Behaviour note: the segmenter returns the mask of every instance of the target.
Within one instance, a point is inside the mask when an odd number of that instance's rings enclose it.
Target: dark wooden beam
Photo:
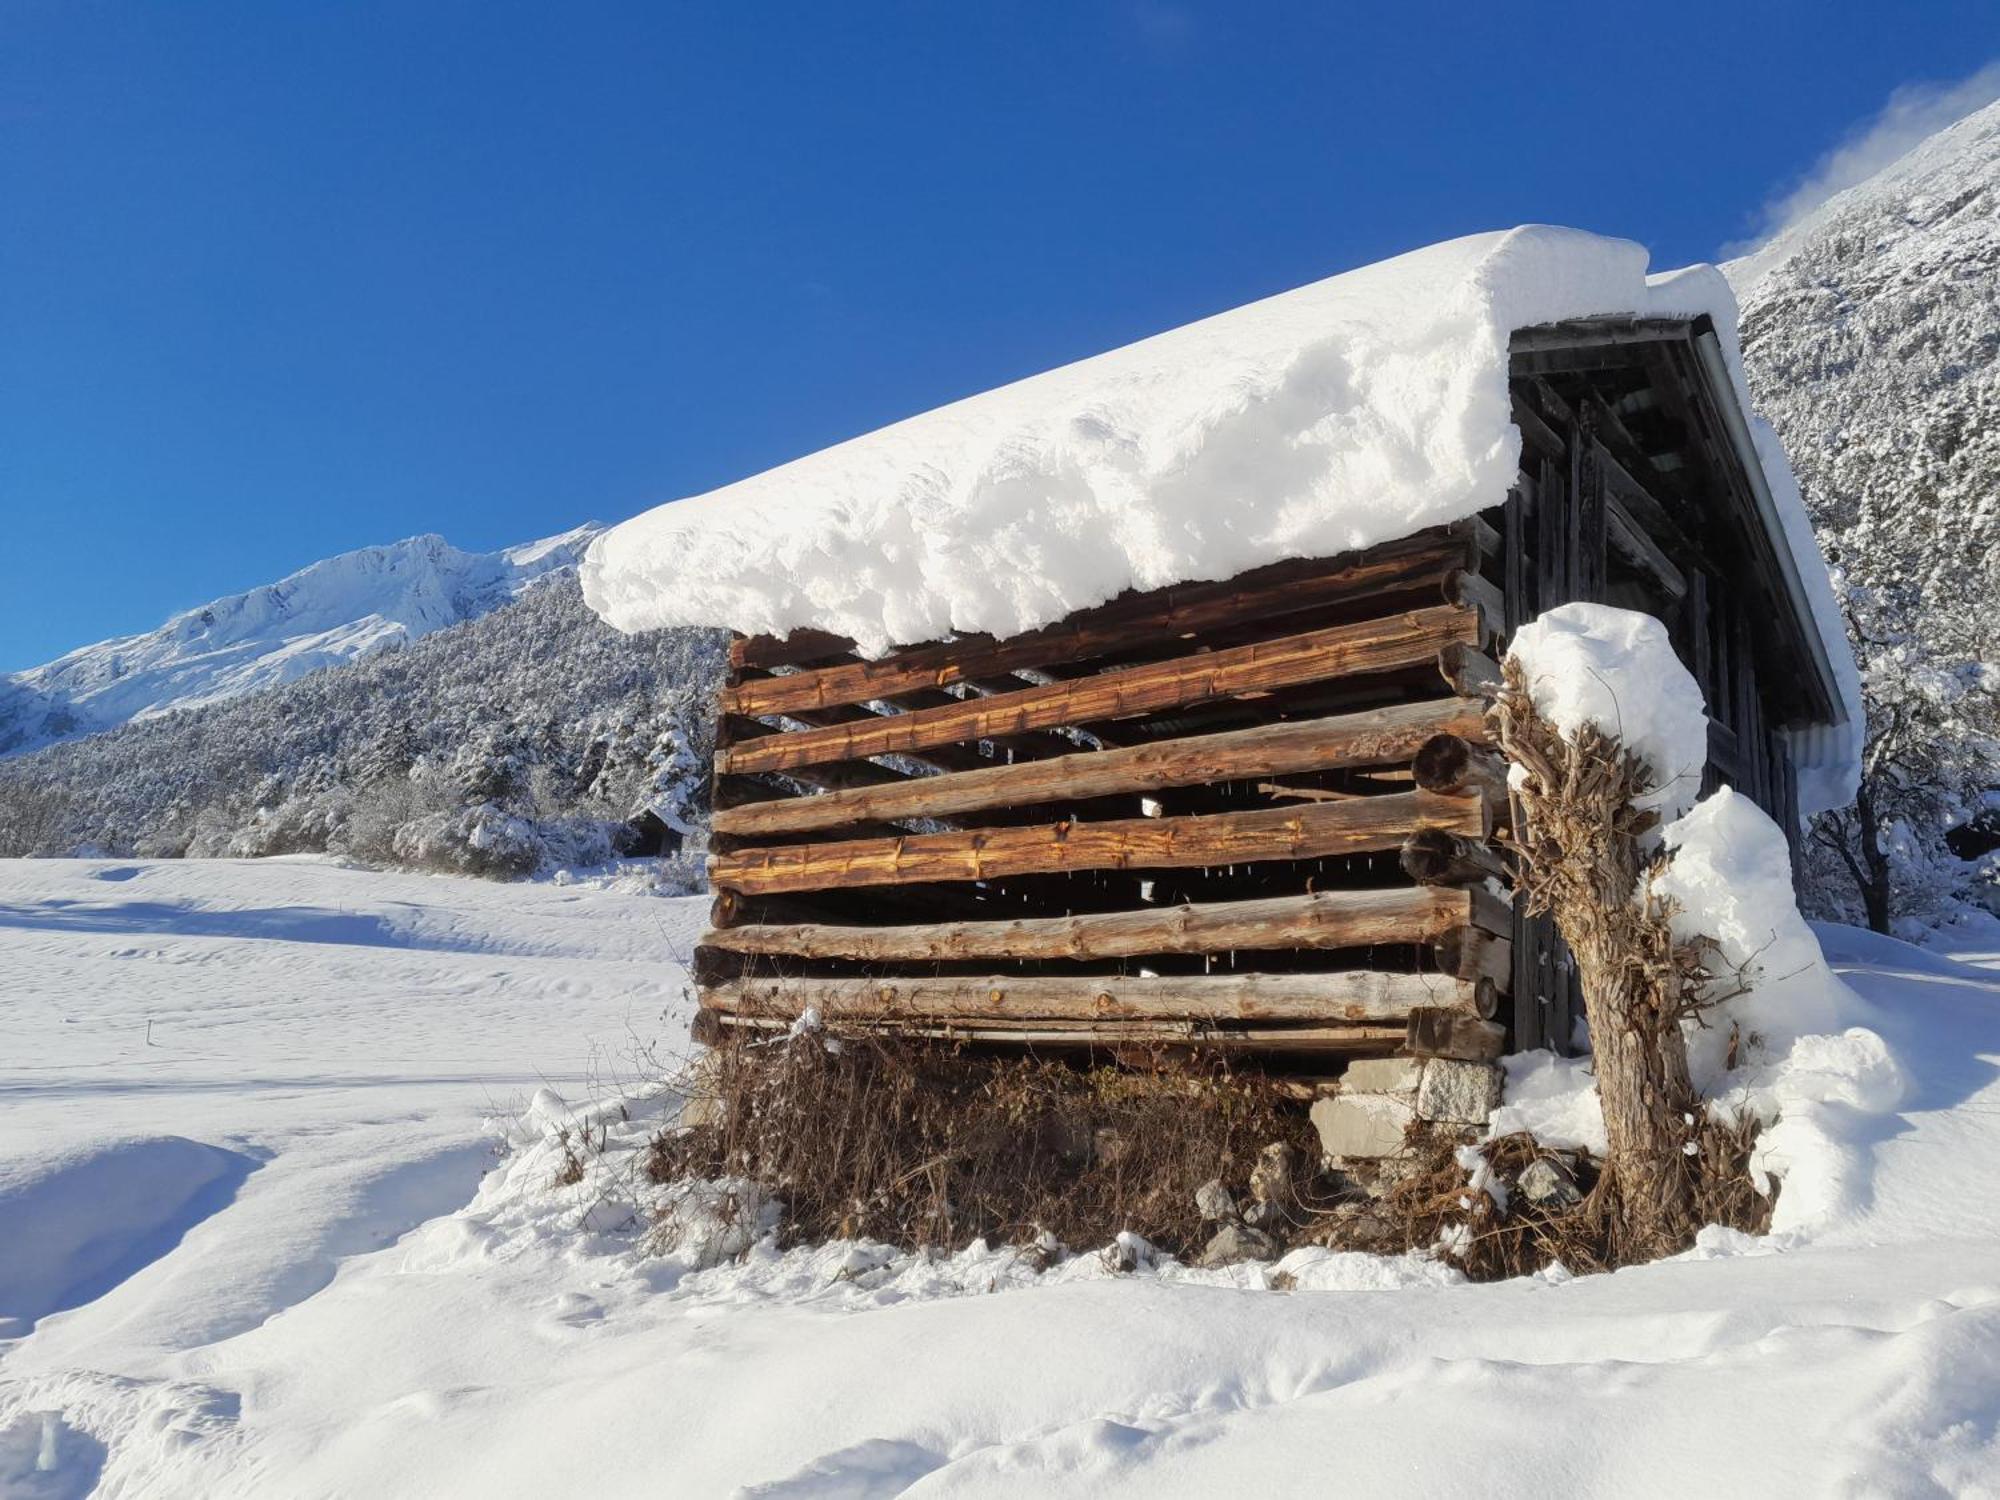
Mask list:
[[[1478,645],[1486,633],[1478,611],[1461,607],[1439,606],[1198,655],[1142,665],[984,699],[954,700],[951,705],[752,740],[717,751],[717,772],[732,774],[923,750],[932,746],[977,739],[998,738],[1099,719],[1113,719],[1345,675],[1385,671],[1424,662],[1451,644]]]
[[[1171,787],[1408,760],[1434,734],[1451,734],[1471,740],[1487,738],[1481,702],[1453,697],[1339,716],[1293,721],[1100,751],[1078,751],[1054,758],[933,777],[718,809],[714,815],[715,831],[740,837],[837,828],[861,821],[892,822],[1149,791]]]

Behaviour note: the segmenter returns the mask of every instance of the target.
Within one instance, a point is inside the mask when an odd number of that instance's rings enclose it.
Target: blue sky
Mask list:
[[[2000,13],[1989,0],[1628,5],[1196,5],[1163,0],[754,6],[587,3],[107,3],[7,0],[0,25],[0,667],[19,668],[348,548],[431,530],[477,550],[638,512],[954,398],[1425,242],[1528,220],[1568,223],[1642,240],[1660,265],[1715,257],[1907,84],[1963,79],[2000,53]]]

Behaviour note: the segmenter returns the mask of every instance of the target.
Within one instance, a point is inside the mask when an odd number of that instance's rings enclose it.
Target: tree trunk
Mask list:
[[[1650,776],[1618,742],[1588,729],[1571,741],[1540,717],[1510,662],[1494,713],[1500,746],[1525,772],[1515,842],[1522,861],[1517,880],[1531,910],[1551,910],[1578,966],[1608,1144],[1602,1191],[1610,1193],[1623,1261],[1652,1258],[1685,1249],[1699,1227],[1695,1207],[1696,1163],[1682,1148],[1695,1138],[1699,1104],[1690,1080],[1681,1017],[1688,1010],[1685,977],[1699,969],[1698,955],[1672,938],[1667,910],[1640,888],[1649,870],[1638,840],[1654,818],[1635,809],[1634,798],[1652,784]]]
[[[1888,856],[1882,845],[1872,792],[1868,779],[1864,775],[1857,790],[1856,813],[1859,837],[1866,873],[1861,889],[1868,925],[1873,932],[1891,935],[1891,882]]]

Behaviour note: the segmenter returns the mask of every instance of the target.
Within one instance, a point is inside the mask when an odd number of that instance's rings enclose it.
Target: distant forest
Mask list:
[[[624,637],[585,607],[575,575],[564,573],[476,620],[291,684],[216,705],[169,714],[0,763],[0,856],[97,853],[145,857],[253,856],[326,851],[378,862],[507,877],[550,867],[594,865],[623,852],[671,852],[705,827],[713,690],[723,669],[726,636],[684,629]]]

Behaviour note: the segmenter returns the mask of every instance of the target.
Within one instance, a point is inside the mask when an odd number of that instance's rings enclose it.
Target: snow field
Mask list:
[[[1686,1257],[1609,1276],[1466,1285],[1437,1262],[1300,1251],[1278,1267],[1116,1269],[1088,1248],[1039,1275],[1019,1252],[981,1247],[927,1259],[861,1243],[723,1255],[714,1195],[685,1204],[663,1245],[639,1154],[676,1100],[590,1063],[639,1015],[676,1003],[661,953],[699,924],[699,907],[603,887],[501,886],[286,863],[0,865],[0,1156],[12,1185],[164,1135],[262,1160],[198,1222],[163,1211],[180,1240],[91,1300],[40,1315],[33,1332],[0,1347],[0,1494],[34,1496],[540,1496],[621,1489],[678,1496],[964,1496],[1266,1493],[2000,1495],[2000,974],[1841,928],[1820,935],[1906,1083],[1900,1102],[1814,1100],[1838,1161],[1809,1221],[1763,1241],[1713,1231]],[[157,1013],[154,1036],[183,1050],[147,1059],[142,1018]],[[254,915],[285,904],[322,915],[303,926]],[[22,1256],[0,1221],[0,1266]],[[1562,1070],[1517,1058],[1517,1077]]]

